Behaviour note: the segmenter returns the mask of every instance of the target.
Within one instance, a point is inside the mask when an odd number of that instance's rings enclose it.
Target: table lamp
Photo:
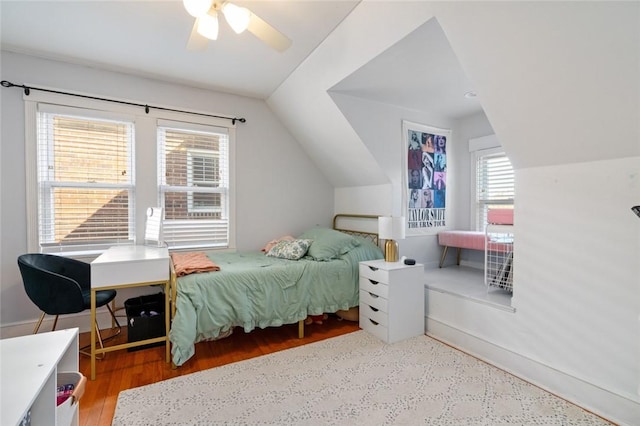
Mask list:
[[[405,238],[405,217],[396,217],[382,216],[378,218],[378,234],[379,238],[386,240],[384,250],[386,262],[398,262],[398,244],[396,240]]]

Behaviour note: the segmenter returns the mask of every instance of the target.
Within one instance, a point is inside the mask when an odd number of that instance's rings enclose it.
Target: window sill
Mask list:
[[[465,266],[450,266],[442,268],[425,269],[425,287],[430,290],[448,294],[510,312],[515,312],[515,308],[511,306],[512,294],[504,290],[497,288],[488,288],[484,283],[484,275],[483,270],[476,268]]]

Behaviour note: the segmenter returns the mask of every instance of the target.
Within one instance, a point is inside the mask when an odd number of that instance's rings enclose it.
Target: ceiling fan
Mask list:
[[[188,50],[201,50],[207,47],[208,40],[216,40],[218,35],[218,16],[220,12],[224,15],[225,19],[234,31],[239,34],[247,30],[273,48],[281,52],[290,47],[291,40],[247,8],[238,6],[228,1],[204,0],[183,0],[184,7],[190,15],[196,18],[187,46]]]

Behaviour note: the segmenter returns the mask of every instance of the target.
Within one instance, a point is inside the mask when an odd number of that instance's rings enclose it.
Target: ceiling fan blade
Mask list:
[[[199,22],[199,18],[196,18],[187,44],[187,50],[194,51],[198,51],[206,49],[208,42],[207,38],[199,34],[197,30]]]
[[[273,48],[281,52],[289,48],[292,43],[290,39],[259,17],[253,13],[251,13],[251,17],[247,29],[257,37]]]

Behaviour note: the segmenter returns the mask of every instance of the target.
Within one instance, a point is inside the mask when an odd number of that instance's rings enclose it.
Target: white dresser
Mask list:
[[[32,425],[57,426],[78,425],[78,402],[71,399],[60,405],[56,405],[57,385],[75,383],[77,387],[82,376],[79,372],[78,328],[50,332],[5,339],[0,340],[0,381],[1,385],[0,424],[4,426],[20,425],[25,417],[29,417]],[[70,375],[74,376],[74,382],[65,379]],[[58,383],[64,374],[63,383]]]
[[[425,333],[424,324],[424,268],[422,264],[406,265],[402,262],[387,262],[383,260],[359,262],[359,284],[360,290],[359,327],[388,343],[392,343]]]

